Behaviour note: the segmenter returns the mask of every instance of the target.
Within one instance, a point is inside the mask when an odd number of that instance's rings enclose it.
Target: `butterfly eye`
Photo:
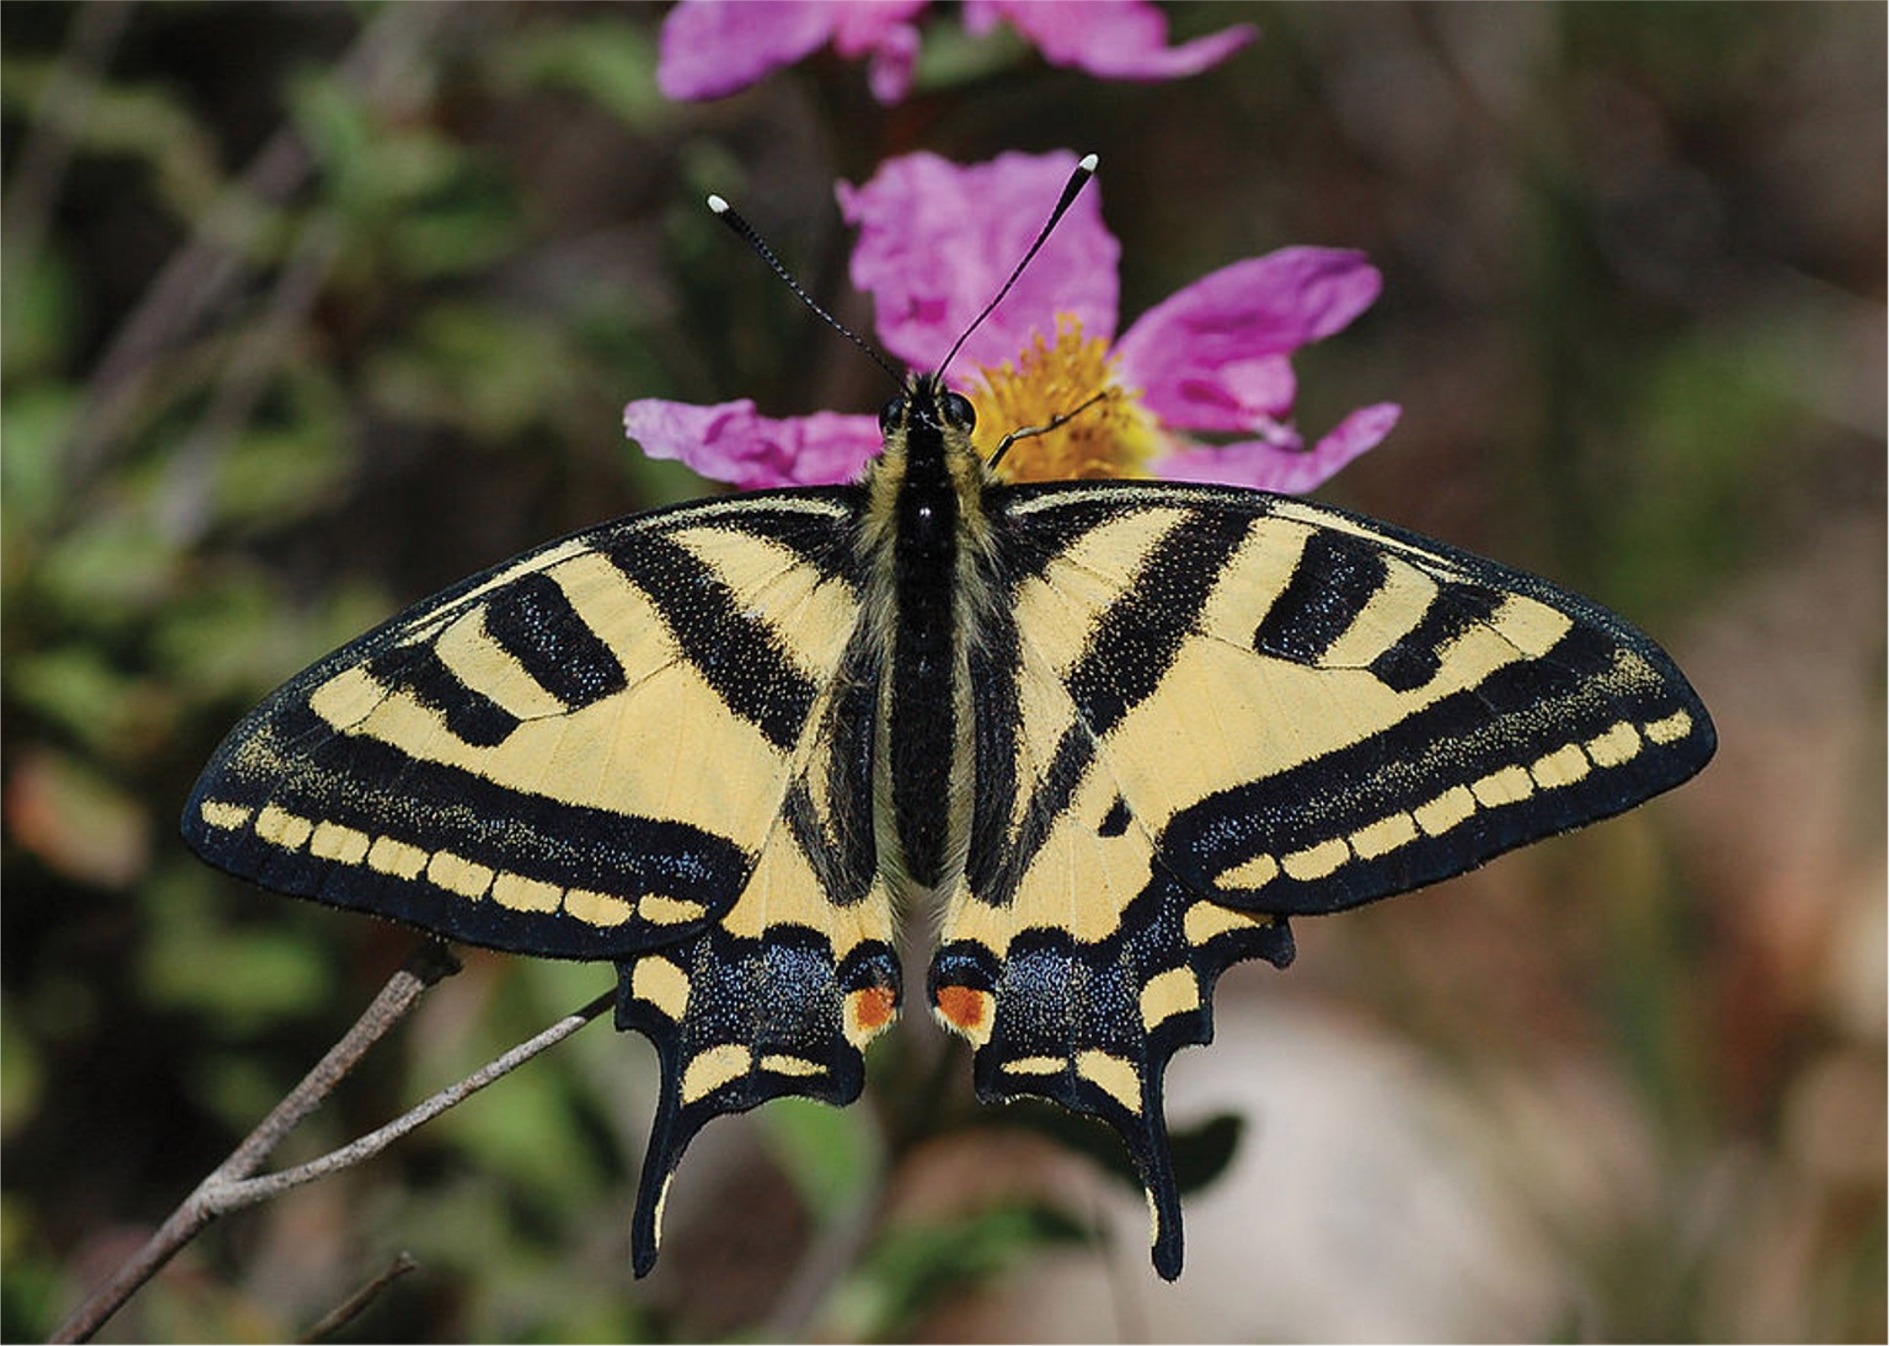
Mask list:
[[[879,425],[882,435],[889,435],[899,428],[905,418],[906,408],[906,399],[902,396],[895,396],[887,401],[879,411]]]
[[[940,408],[945,421],[955,429],[968,433],[974,429],[976,424],[976,414],[974,406],[969,399],[956,392],[946,392],[940,402]]]

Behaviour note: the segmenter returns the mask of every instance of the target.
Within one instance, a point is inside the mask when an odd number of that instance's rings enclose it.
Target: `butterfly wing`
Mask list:
[[[1666,655],[1621,619],[1546,582],[1355,515],[1298,500],[1224,488],[1127,483],[1018,489],[998,498],[1001,593],[979,677],[978,772],[967,893],[948,914],[929,989],[935,1010],[977,1043],[976,1079],[986,1098],[1036,1093],[1109,1120],[1124,1137],[1150,1191],[1156,1267],[1171,1278],[1181,1267],[1179,1210],[1161,1113],[1161,1074],[1175,1049],[1211,1037],[1210,994],[1218,973],[1239,959],[1291,960],[1286,917],[1339,910],[1454,875],[1512,847],[1622,810],[1693,775],[1713,753],[1713,727],[1698,699]]]
[[[876,881],[871,819],[871,716],[856,717],[864,661],[854,539],[861,499],[851,489],[761,493],[636,516],[542,547],[412,608],[288,682],[233,730],[197,783],[182,822],[187,841],[210,863],[271,888],[408,922],[451,938],[514,952],[619,963],[618,1025],[650,1035],[663,1062],[663,1086],[634,1226],[639,1271],[654,1263],[660,1198],[687,1142],[708,1118],[792,1092],[845,1103],[860,1093],[863,1042],[892,1018],[899,997],[888,900]]]

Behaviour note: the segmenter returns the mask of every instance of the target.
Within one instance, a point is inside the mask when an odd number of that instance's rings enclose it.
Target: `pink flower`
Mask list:
[[[1380,403],[1353,411],[1309,448],[1289,419],[1297,387],[1289,359],[1298,348],[1341,330],[1373,302],[1381,288],[1378,272],[1355,251],[1298,246],[1234,263],[1186,287],[1144,314],[1118,338],[1117,244],[1102,221],[1099,192],[1087,188],[1002,304],[966,339],[950,375],[976,404],[982,444],[987,450],[1008,430],[1041,424],[1097,399],[1058,430],[1017,441],[999,470],[1009,480],[1147,476],[1221,482],[1287,492],[1308,492],[1387,435],[1400,414],[1396,404]],[[1076,162],[1065,152],[1039,156],[1015,153],[965,168],[923,152],[887,162],[865,186],[838,185],[842,213],[861,230],[851,261],[852,280],[874,297],[877,333],[888,352],[919,368],[931,367],[966,329],[1027,249]],[[827,414],[797,420],[765,421],[745,402],[704,409],[644,399],[626,408],[626,428],[652,456],[680,458],[702,474],[743,486],[832,483],[854,479],[880,443],[874,417]]]
[[[920,44],[916,18],[929,0],[680,0],[664,21],[657,77],[662,93],[675,100],[713,99],[733,93],[829,44],[843,57],[869,59],[869,87],[880,103],[896,103],[909,91]],[[1255,29],[1244,23],[1175,47],[1167,46],[1167,19],[1148,0],[1087,0],[1082,4],[1027,0],[963,0],[965,27],[981,36],[1006,19],[1054,65],[1077,68],[1103,78],[1144,81],[1180,78],[1206,70],[1255,38]]]

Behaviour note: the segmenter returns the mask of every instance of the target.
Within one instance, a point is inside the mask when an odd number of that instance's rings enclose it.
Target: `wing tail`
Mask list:
[[[658,1051],[661,1075],[659,1102],[640,1181],[632,1225],[632,1266],[639,1277],[651,1271],[657,1258],[664,1201],[683,1153],[703,1126],[717,1116],[746,1111],[777,1096],[800,1095],[841,1107],[857,1099],[864,1083],[863,1045],[895,1018],[899,999],[899,968],[892,945],[882,940],[866,941],[837,959],[830,937],[806,926],[772,925],[755,938],[739,937],[719,924],[681,945],[620,963],[616,1025],[648,1036]]]
[[[1165,1069],[1176,1050],[1212,1040],[1211,994],[1220,972],[1237,961],[1259,958],[1284,968],[1293,958],[1293,941],[1286,920],[1234,911],[1191,893],[1170,877],[1157,875],[1127,909],[1113,936],[1087,943],[1063,931],[1040,926],[1018,933],[1001,960],[983,942],[968,939],[948,945],[934,958],[929,995],[941,1018],[975,1044],[974,1077],[981,1100],[998,1103],[1033,1094],[1106,1121],[1122,1139],[1143,1183],[1150,1207],[1152,1261],[1164,1279],[1176,1279],[1182,1265],[1182,1208],[1167,1137],[1163,1100]]]

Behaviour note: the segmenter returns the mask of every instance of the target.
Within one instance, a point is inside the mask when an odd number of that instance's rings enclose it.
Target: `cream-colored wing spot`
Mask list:
[[[345,864],[360,864],[366,857],[372,840],[366,832],[324,820],[316,825],[310,835],[308,843],[310,854]]]
[[[218,800],[206,800],[199,806],[199,814],[206,825],[221,830],[233,830],[242,828],[248,823],[254,812],[251,807]]]
[[[694,1103],[723,1085],[747,1073],[750,1065],[750,1049],[740,1044],[725,1043],[707,1049],[691,1059],[683,1074],[681,1085],[681,1096],[684,1104]]]
[[[1139,1005],[1144,1028],[1151,1031],[1170,1018],[1197,1010],[1201,1003],[1198,979],[1192,968],[1175,966],[1149,979],[1140,992]]]
[[[558,885],[512,873],[500,873],[495,877],[491,889],[493,900],[500,905],[516,911],[535,912],[557,911],[565,893]]]
[[[1639,730],[1631,722],[1621,721],[1614,724],[1602,733],[1584,741],[1582,745],[1585,752],[1598,767],[1609,768],[1624,764],[1639,753],[1642,741]]]
[[[418,877],[423,872],[430,857],[429,853],[424,849],[388,836],[374,838],[365,857],[366,866],[378,873],[411,880]]]
[[[1533,793],[1534,786],[1527,771],[1518,766],[1505,766],[1476,780],[1469,788],[1479,805],[1487,808],[1523,801]]]
[[[637,960],[632,971],[631,990],[634,997],[652,1005],[673,1022],[681,1022],[688,1007],[690,988],[687,974],[681,967],[664,957],[652,955]]]
[[[485,895],[495,876],[491,868],[446,850],[433,852],[425,871],[428,879],[437,886],[462,897],[477,900]]]
[[[334,729],[345,732],[355,728],[386,699],[388,692],[372,676],[363,664],[346,668],[329,679],[314,691],[310,699],[310,708]]]
[[[571,888],[564,893],[563,909],[569,915],[589,925],[601,928],[610,928],[626,924],[636,912],[633,903],[617,896],[579,888]]]
[[[1524,594],[1507,594],[1489,620],[1489,626],[1523,658],[1536,659],[1549,652],[1571,629],[1574,621],[1568,615]]]
[[[1648,739],[1657,745],[1667,745],[1685,738],[1693,730],[1693,719],[1687,711],[1682,710],[1643,725],[1643,731]]]
[[[299,850],[313,833],[314,824],[311,820],[291,813],[271,803],[262,809],[255,822],[255,832],[261,838],[286,850]]]
[[[1006,1062],[1004,1067],[1007,1072],[1016,1074],[1041,1076],[1059,1074],[1069,1066],[1069,1062],[1063,1058],[1044,1056],[1025,1056]]]
[[[1280,865],[1283,872],[1294,879],[1309,881],[1326,878],[1353,857],[1346,840],[1342,838],[1331,838],[1280,856]]]
[[[825,1074],[829,1067],[823,1063],[796,1056],[779,1053],[770,1053],[762,1055],[759,1061],[759,1068],[777,1074],[800,1077],[813,1077]]]
[[[1352,833],[1348,839],[1352,852],[1362,859],[1372,859],[1390,852],[1417,839],[1421,834],[1413,815],[1398,811]]]
[[[642,918],[658,925],[678,925],[700,920],[706,915],[706,908],[699,902],[677,899],[658,894],[649,894],[639,900],[638,911]]]
[[[1467,786],[1459,784],[1450,787],[1413,810],[1413,819],[1427,836],[1441,836],[1475,813],[1478,806],[1476,798]]]
[[[1079,1052],[1075,1059],[1076,1070],[1081,1077],[1100,1088],[1129,1112],[1140,1112],[1142,1104],[1141,1081],[1133,1064],[1121,1056],[1095,1049]]]
[[[1586,777],[1592,769],[1591,763],[1579,744],[1569,743],[1536,759],[1528,768],[1531,779],[1539,789],[1550,789],[1578,782]]]
[[[1185,936],[1192,945],[1199,947],[1224,934],[1250,931],[1274,925],[1278,918],[1265,913],[1248,912],[1222,906],[1208,900],[1200,900],[1190,905],[1183,918]]]

